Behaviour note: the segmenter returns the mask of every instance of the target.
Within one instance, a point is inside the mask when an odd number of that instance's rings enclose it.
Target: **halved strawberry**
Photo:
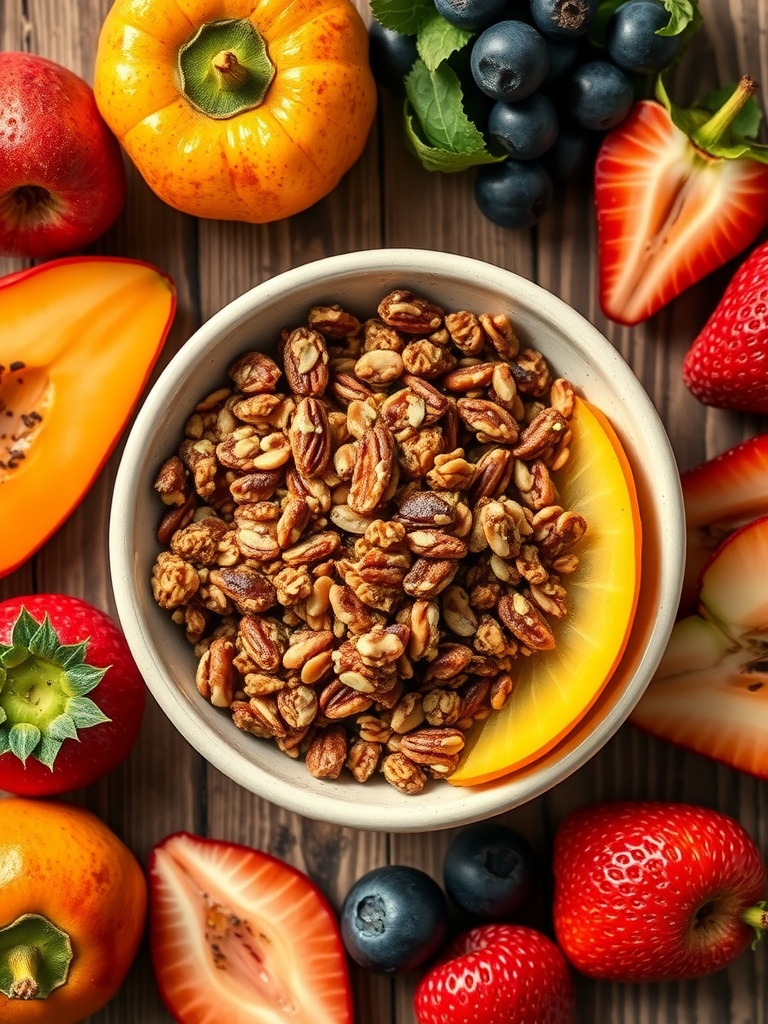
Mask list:
[[[636,103],[628,117],[602,141],[595,167],[595,194],[599,242],[600,303],[607,318],[631,326],[649,317],[684,290],[752,244],[768,222],[768,155],[763,147],[732,136],[733,122],[758,85],[745,76],[736,91],[714,115],[701,109],[682,110],[672,105],[660,81],[657,90],[658,102],[649,99]]]
[[[758,517],[768,514],[768,433],[745,441],[681,474],[681,481],[685,505],[687,532],[687,554],[685,576],[680,605],[681,616],[696,612],[700,572],[719,544],[735,530]]]
[[[177,832],[163,840],[151,852],[149,865],[151,950],[155,975],[162,998],[175,1020],[183,1024],[271,1024],[286,1020],[296,1024],[351,1024],[352,1010],[347,967],[336,918],[323,895],[301,872],[275,857],[245,846]]]
[[[655,677],[632,713],[630,721],[654,735],[761,778],[768,778],[768,572],[768,516],[764,516],[735,531],[721,544],[703,570],[699,597],[701,613],[679,620]]]

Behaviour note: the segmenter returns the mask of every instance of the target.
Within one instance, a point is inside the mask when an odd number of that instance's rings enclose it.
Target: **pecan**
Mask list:
[[[355,376],[367,384],[377,387],[388,385],[399,379],[404,371],[403,359],[398,352],[380,349],[366,352],[355,362],[354,371]]]
[[[152,571],[152,588],[154,599],[160,607],[167,609],[177,608],[187,603],[196,593],[200,584],[200,579],[194,567],[178,556],[165,551],[158,555]]]
[[[217,464],[216,457],[216,448],[212,441],[208,439],[202,438],[197,441],[184,441],[179,448],[180,459],[191,473],[196,493],[202,498],[208,498],[213,492],[216,485]]]
[[[262,353],[253,351],[243,354],[230,365],[228,372],[239,391],[245,394],[264,393],[274,392],[278,381],[282,374],[281,369],[273,359]]]
[[[517,356],[519,349],[519,342],[509,317],[505,314],[481,314],[479,320],[487,338],[501,359],[508,361],[512,360]]]
[[[427,334],[442,326],[444,318],[444,311],[424,298],[416,295],[407,290],[395,290],[382,299],[378,307],[379,317],[385,324],[400,331],[411,334]]]
[[[548,558],[555,558],[565,553],[582,538],[586,530],[586,522],[578,513],[571,511],[564,511],[560,506],[550,506],[536,513],[533,520],[533,537],[539,546],[540,551]]]
[[[439,647],[437,655],[430,663],[425,674],[425,680],[429,682],[436,680],[444,681],[453,679],[464,671],[472,659],[473,653],[471,648],[461,644],[448,643]]]
[[[558,442],[568,428],[567,422],[559,411],[551,407],[547,407],[537,414],[520,435],[519,441],[512,450],[516,457],[530,461],[542,456]]]
[[[423,698],[422,694],[415,692],[409,692],[402,696],[392,711],[391,720],[391,731],[400,734],[405,734],[421,726],[424,720]]]
[[[283,479],[283,474],[280,469],[257,471],[240,476],[231,483],[229,489],[234,500],[239,504],[251,503],[268,499],[273,495],[276,489]]]
[[[481,352],[485,345],[486,336],[481,326],[480,321],[476,314],[466,311],[460,311],[446,315],[445,320],[445,325],[455,346],[466,356],[476,356]]]
[[[410,431],[398,438],[396,449],[398,465],[406,479],[418,480],[426,476],[433,467],[436,457],[443,451],[442,431],[440,427],[425,427],[418,431]]]
[[[431,378],[436,377],[453,369],[457,362],[456,357],[449,350],[426,339],[422,338],[408,343],[402,351],[402,362],[409,375],[417,375],[421,377]]]
[[[509,444],[514,444],[518,439],[519,433],[517,423],[508,411],[495,403],[485,399],[469,398],[460,398],[457,403],[459,414],[462,420],[468,429],[476,433],[477,438],[481,443],[494,442]],[[518,453],[513,449],[514,455]]]
[[[336,339],[342,339],[359,333],[361,326],[359,320],[352,314],[344,310],[338,303],[328,306],[314,306],[309,310],[307,322],[310,327],[318,331],[327,338]]]
[[[522,351],[511,365],[518,389],[522,393],[536,397],[544,396],[550,389],[552,384],[552,377],[543,355],[537,351],[529,348]]]
[[[229,707],[234,698],[238,674],[234,667],[235,646],[230,640],[223,638],[216,638],[198,662],[196,674],[196,686],[201,695],[217,707]]]
[[[441,597],[441,605],[443,618],[448,627],[456,636],[465,637],[473,636],[477,629],[479,620],[469,601],[469,596],[463,588],[453,584],[445,590]]]
[[[295,465],[298,472],[307,479],[323,475],[331,454],[331,443],[330,428],[325,405],[315,397],[307,396],[300,401],[292,418],[288,435]]]
[[[376,715],[370,714],[361,714],[356,721],[356,726],[358,734],[361,740],[383,744],[389,740],[392,732],[392,728],[389,722],[389,712],[380,712]]]
[[[434,766],[443,763],[452,763],[453,756],[461,752],[465,745],[465,738],[461,730],[450,727],[425,727],[413,731],[403,736],[400,746],[400,752],[417,764]]]
[[[466,497],[470,505],[475,507],[481,498],[497,498],[506,492],[513,475],[515,463],[514,457],[508,448],[499,447],[491,449],[484,453],[475,465],[475,475]]]
[[[556,579],[550,577],[542,582],[530,582],[530,595],[532,600],[541,611],[554,618],[563,618],[567,613],[566,592]]]
[[[163,516],[157,528],[156,537],[159,543],[163,545],[168,545],[176,532],[188,525],[194,515],[197,504],[195,497],[191,495],[181,506],[171,506]]]
[[[211,571],[209,581],[220,589],[232,602],[241,614],[262,614],[271,608],[277,601],[277,594],[274,586],[263,574],[247,565],[239,565],[228,567],[222,567]]]
[[[164,461],[158,472],[153,485],[165,505],[182,506],[188,501],[187,488],[187,480],[184,465],[178,456],[174,455]]]
[[[312,579],[306,566],[302,565],[297,567],[287,566],[270,578],[274,587],[277,598],[281,605],[285,607],[291,606],[307,599],[312,591]]]
[[[283,656],[282,663],[284,668],[295,670],[311,660],[319,654],[330,650],[333,645],[334,639],[332,631],[314,630],[303,630],[294,632],[290,638],[288,647]]]
[[[342,725],[330,725],[318,731],[308,746],[305,758],[306,767],[312,776],[316,778],[336,778],[340,775],[347,757],[347,734]]]
[[[390,482],[395,455],[393,435],[384,425],[378,424],[365,431],[359,442],[358,459],[353,472],[348,499],[348,506],[355,512],[365,516],[374,511],[380,502]]]
[[[465,459],[463,448],[457,448],[449,452],[437,454],[434,459],[433,467],[426,475],[427,482],[432,489],[439,490],[454,490],[461,491],[469,489],[475,478],[476,468]]]
[[[575,391],[573,386],[568,380],[561,378],[557,378],[552,383],[550,390],[550,402],[551,406],[561,413],[566,420],[570,420],[573,414],[575,399]]]
[[[276,698],[277,709],[284,722],[292,729],[301,729],[307,727],[314,721],[318,708],[318,701],[316,693],[311,687],[305,685],[285,687],[277,693]]]
[[[275,619],[269,619],[256,615],[245,615],[241,618],[236,642],[239,649],[257,666],[263,671],[268,673],[276,671],[280,666],[287,646],[284,626]]]
[[[275,735],[263,722],[262,718],[255,709],[251,707],[250,702],[242,701],[235,701],[231,704],[232,720],[234,725],[240,729],[261,738],[269,738]]]
[[[335,678],[326,685],[320,694],[319,707],[328,720],[338,720],[348,718],[365,712],[372,706],[373,702],[372,696],[348,685],[339,678]]]
[[[282,558],[287,565],[294,566],[309,564],[327,559],[335,555],[340,547],[340,537],[335,531],[321,531],[310,536],[282,552]]]
[[[484,387],[490,383],[497,364],[492,362],[481,362],[462,366],[448,373],[443,377],[441,382],[448,390],[462,392],[473,390]]]
[[[346,625],[353,634],[363,633],[371,629],[378,619],[375,613],[359,599],[351,587],[334,584],[329,590],[329,599],[336,619]]]
[[[392,327],[385,324],[376,318],[369,318],[363,325],[363,331],[364,341],[363,345],[364,351],[387,350],[402,352],[405,342],[399,332]]]
[[[451,583],[458,569],[458,562],[452,559],[434,559],[418,558],[403,580],[402,585],[405,592],[411,596],[423,599],[428,599],[436,596]]]
[[[518,591],[502,596],[498,604],[498,613],[503,623],[518,640],[531,650],[548,650],[555,647],[555,639],[553,633],[541,614],[532,602]]]
[[[423,770],[410,758],[401,753],[395,752],[387,755],[381,762],[381,770],[387,782],[402,792],[411,795],[421,792],[426,784],[427,777]]]
[[[443,417],[452,405],[452,401],[444,394],[426,380],[419,376],[411,374],[405,374],[402,379],[403,384],[424,401],[426,413],[424,421],[425,425],[431,425]]]
[[[374,773],[378,767],[380,761],[383,748],[381,743],[358,740],[350,745],[346,761],[346,766],[357,781],[364,784]]]
[[[408,623],[410,631],[408,650],[409,657],[414,660],[433,658],[436,654],[439,637],[439,629],[440,611],[439,607],[435,602],[427,600],[416,600],[410,608]]]
[[[424,399],[408,386],[400,389],[385,399],[380,408],[379,413],[382,423],[394,433],[407,429],[417,429],[424,423],[427,415],[427,409]]]
[[[353,400],[349,405],[347,411],[347,426],[351,435],[359,441],[365,432],[374,426],[379,416],[378,407],[372,399],[361,400]]]
[[[462,706],[462,698],[456,690],[435,688],[423,695],[423,703],[424,719],[430,726],[450,726],[456,723],[461,716]]]
[[[287,727],[280,714],[278,708],[276,695],[249,697],[248,705],[256,722],[272,737],[284,737],[287,732]]]
[[[290,332],[286,339],[283,355],[284,368],[287,381],[294,394],[301,396],[319,396],[323,394],[328,384],[328,352],[324,338],[317,330],[305,327],[300,327]]]
[[[355,400],[364,400],[372,396],[372,392],[351,373],[335,371],[330,377],[329,389],[335,399],[344,406]]]
[[[443,559],[462,559],[467,553],[467,546],[460,538],[442,531],[433,529],[412,530],[407,536],[408,549],[415,554],[430,558]]]

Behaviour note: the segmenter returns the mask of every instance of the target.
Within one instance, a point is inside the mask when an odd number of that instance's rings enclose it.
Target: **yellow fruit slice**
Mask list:
[[[456,772],[448,780],[455,785],[476,785],[505,775],[540,757],[568,733],[590,708],[611,676],[625,649],[638,599],[640,570],[641,528],[636,490],[628,460],[606,416],[582,400],[577,400],[572,422],[571,457],[557,479],[561,506],[578,511],[587,521],[587,532],[575,550],[581,559],[575,574],[562,579],[568,595],[568,616],[554,624],[556,648],[519,660],[514,690],[506,706],[486,720],[470,740]]]

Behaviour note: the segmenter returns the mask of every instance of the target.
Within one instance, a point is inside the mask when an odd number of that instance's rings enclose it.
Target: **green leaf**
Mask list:
[[[88,643],[88,638],[76,644],[66,645],[61,645],[57,657],[57,663],[64,668],[69,668],[70,666],[80,664],[84,662]]]
[[[67,670],[66,679],[62,680],[62,689],[67,693],[73,696],[82,696],[93,690],[102,680],[107,670],[106,668],[99,668],[86,664],[78,664]]]
[[[42,734],[37,727],[29,723],[17,723],[8,732],[10,751],[24,763],[40,741]]]
[[[468,153],[457,153],[429,145],[420,135],[417,122],[410,107],[406,104],[404,123],[406,138],[413,152],[426,170],[434,172],[452,173],[464,171],[476,165],[503,161],[506,157],[493,156],[485,147]]]
[[[47,660],[54,661],[60,646],[59,638],[51,623],[49,616],[46,614],[43,621],[34,635],[30,640],[28,645],[30,653]]]
[[[386,28],[392,29],[403,35],[417,35],[423,25],[433,14],[435,10],[432,0],[371,0],[371,10],[377,21]]]
[[[669,20],[666,26],[658,30],[656,34],[668,37],[680,35],[687,30],[691,32],[698,28],[702,20],[698,7],[698,0],[664,0],[664,5],[670,16]]]
[[[74,696],[67,702],[66,711],[71,717],[77,729],[87,728],[110,721],[90,698],[82,696]]]
[[[0,725],[4,723],[7,719],[7,714],[5,710],[1,705],[0,708]]]
[[[485,141],[480,131],[469,119],[464,110],[461,84],[456,74],[448,65],[444,64],[434,70],[429,70],[423,61],[417,60],[405,79],[406,96],[421,127],[425,140],[432,146],[455,153],[472,153],[484,147]]]
[[[77,739],[77,730],[73,718],[68,713],[63,713],[51,721],[47,729],[47,735],[56,740],[62,741],[69,738],[73,739]]]
[[[10,669],[22,664],[30,655],[26,647],[16,646],[8,646],[4,645],[0,647],[0,662],[5,668]]]
[[[9,736],[7,731],[0,730],[0,755],[10,752],[10,741]]]
[[[40,625],[27,610],[24,606],[22,609],[13,627],[11,640],[13,646],[28,648],[30,641],[37,631]]]
[[[429,70],[435,70],[440,64],[454,53],[462,49],[472,37],[473,33],[451,24],[434,9],[432,13],[419,30],[416,42],[419,55]]]
[[[53,771],[56,758],[64,741],[48,735],[43,735],[39,744],[34,753],[34,757],[46,767]]]

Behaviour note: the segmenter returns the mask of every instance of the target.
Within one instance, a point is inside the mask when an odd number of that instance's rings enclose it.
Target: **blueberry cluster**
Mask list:
[[[341,931],[346,950],[354,961],[367,969],[388,973],[414,971],[439,951],[449,935],[451,910],[474,922],[501,922],[517,914],[531,899],[536,881],[535,854],[525,838],[512,829],[498,822],[486,822],[470,826],[455,835],[445,855],[443,867],[443,887],[423,871],[406,865],[389,865],[371,870],[360,878],[347,893],[341,912]]]
[[[550,206],[556,186],[589,170],[603,134],[619,124],[630,111],[642,82],[669,67],[679,52],[682,37],[657,34],[670,20],[662,0],[625,0],[601,24],[605,3],[595,0],[434,0],[436,11],[451,25],[470,32],[468,72],[462,80],[466,105],[493,151],[508,155],[508,159],[481,167],[477,174],[475,194],[479,208],[493,223],[512,228],[531,227]],[[374,70],[387,65],[393,74],[405,74],[417,56],[414,38],[379,29],[372,38]]]

